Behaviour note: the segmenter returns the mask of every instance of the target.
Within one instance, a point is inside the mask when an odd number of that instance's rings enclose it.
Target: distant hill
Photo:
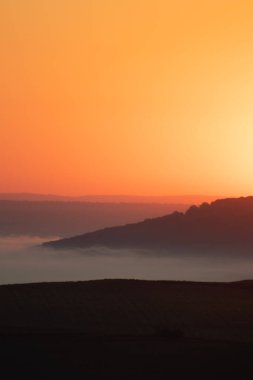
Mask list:
[[[248,197],[244,198],[236,198],[217,200],[210,204],[204,203],[198,207],[194,206],[190,207],[185,213],[177,212],[161,217],[152,219],[148,219],[142,222],[111,228],[107,228],[67,239],[63,239],[55,242],[47,243],[45,245],[55,248],[70,248],[77,247],[81,248],[95,246],[103,246],[113,248],[167,248],[193,250],[206,248],[225,249],[253,249],[253,197]]]
[[[218,198],[217,196],[199,195],[191,195],[167,196],[146,196],[124,195],[98,195],[72,196],[65,196],[50,194],[17,193],[0,193],[0,200],[27,201],[54,201],[71,202],[114,203],[153,203],[176,204],[199,204],[203,202],[209,202],[214,200]]]
[[[0,236],[13,235],[54,236],[65,237],[87,232],[110,226],[136,222],[144,219],[148,217],[155,217],[167,214],[174,211],[185,211],[189,206],[182,204],[142,203],[108,203],[53,201],[0,201]]]

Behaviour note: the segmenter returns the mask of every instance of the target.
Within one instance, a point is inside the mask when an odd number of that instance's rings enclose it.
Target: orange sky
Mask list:
[[[253,194],[253,0],[70,0],[2,0],[0,4],[0,149],[1,170],[0,192],[28,192],[71,194],[141,194],[146,195],[179,194],[209,194],[240,195]]]

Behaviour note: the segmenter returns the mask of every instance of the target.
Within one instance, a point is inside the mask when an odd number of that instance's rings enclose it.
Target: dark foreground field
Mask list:
[[[162,282],[120,280],[72,283],[58,283],[0,286],[0,349],[1,371],[4,379],[108,379],[181,379],[188,378],[223,379],[252,379],[253,331],[253,282],[218,283]]]

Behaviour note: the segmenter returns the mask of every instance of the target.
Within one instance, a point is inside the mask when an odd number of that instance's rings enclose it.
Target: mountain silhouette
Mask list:
[[[249,250],[253,249],[253,197],[242,197],[217,200],[209,204],[205,202],[199,206],[192,206],[185,213],[177,212],[161,217],[152,219],[148,219],[138,223],[131,224],[104,229],[66,239],[46,243],[43,245],[54,248],[85,248],[95,246],[102,246],[110,248],[138,248],[185,249],[189,250],[194,249],[212,248],[229,249],[245,249]]]

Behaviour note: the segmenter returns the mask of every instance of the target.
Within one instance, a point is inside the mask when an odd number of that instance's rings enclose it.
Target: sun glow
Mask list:
[[[253,27],[251,16],[253,11],[252,1],[246,0],[235,1],[221,0],[204,1],[196,0],[179,2],[164,0],[107,1],[95,0],[70,2],[66,0],[22,1],[1,1],[0,8],[0,89],[0,127],[1,191],[20,191],[73,194],[95,193],[167,194],[201,193],[231,195],[246,195],[253,192],[252,165],[252,126],[253,90],[252,49]]]

